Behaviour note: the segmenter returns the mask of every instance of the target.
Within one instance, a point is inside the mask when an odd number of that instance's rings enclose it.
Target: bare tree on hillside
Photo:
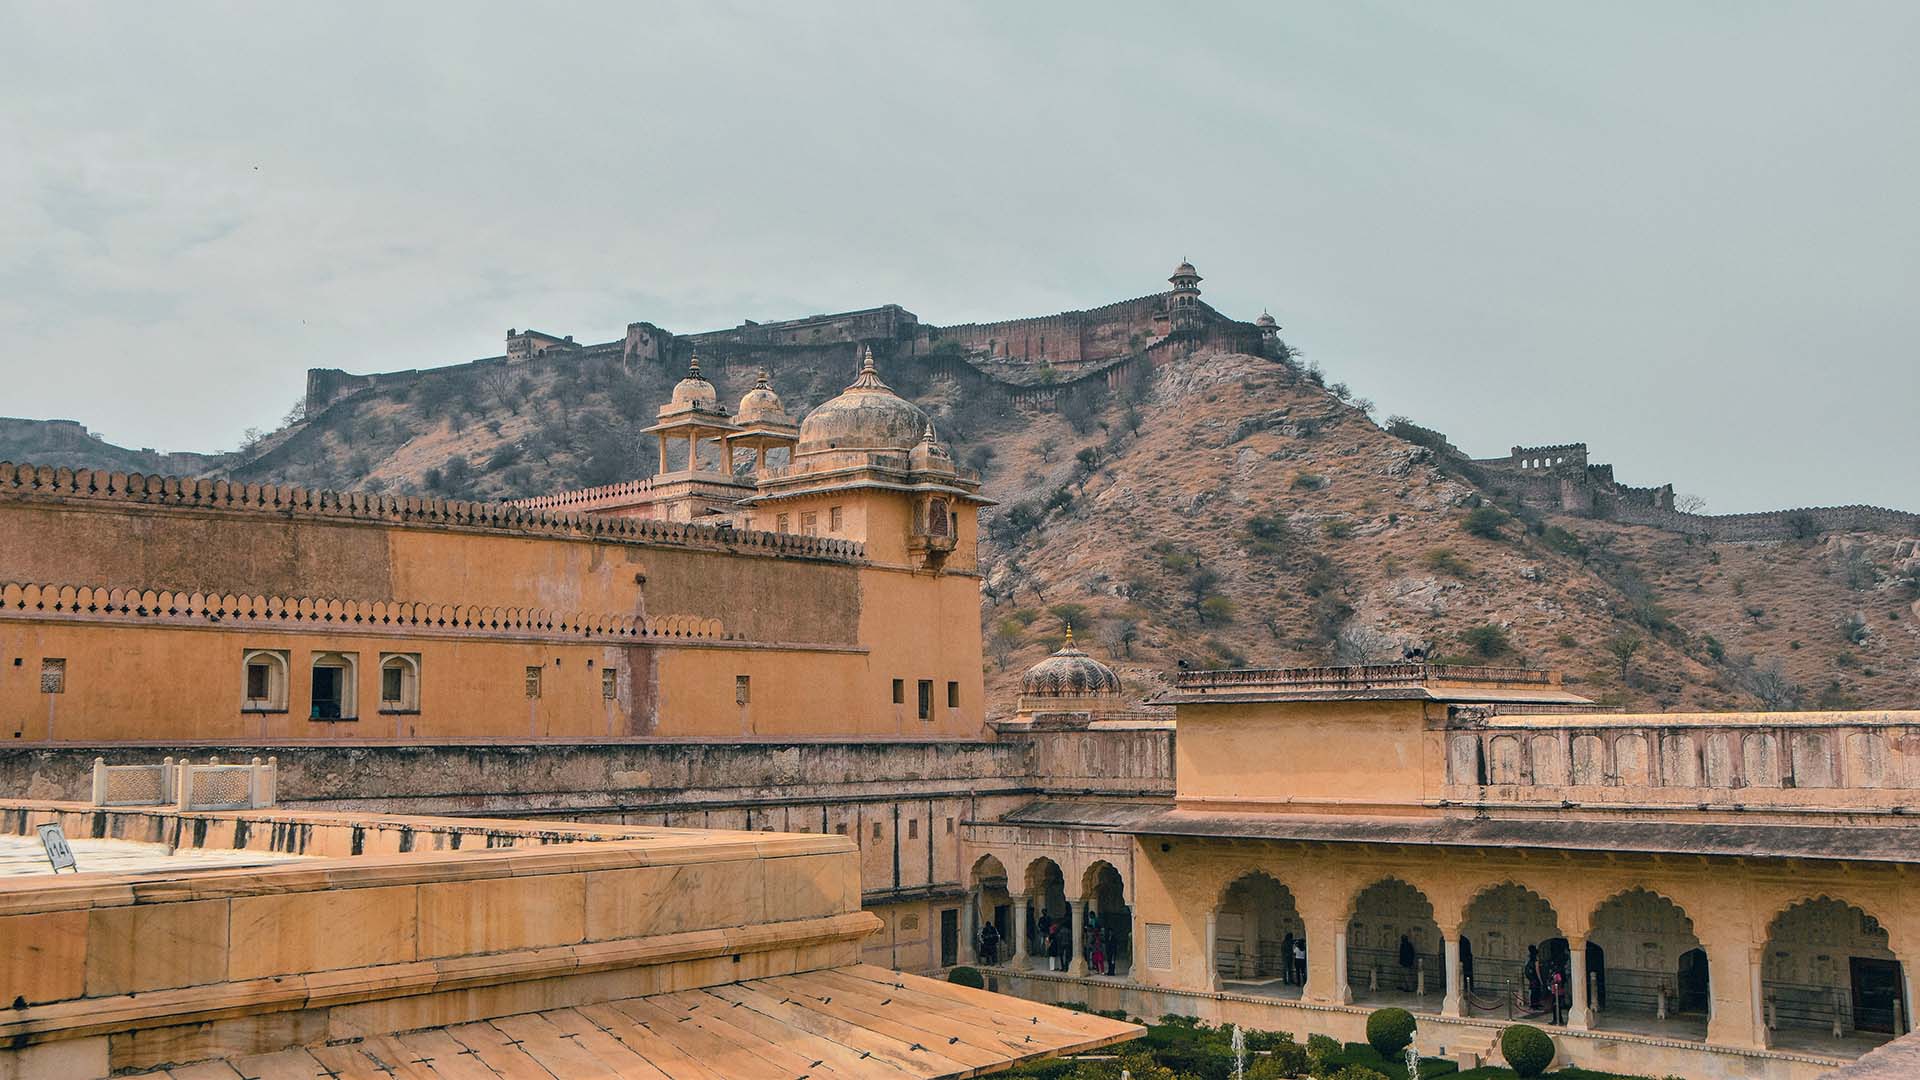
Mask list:
[[[502,363],[483,368],[478,376],[479,383],[500,405],[514,415],[518,415],[520,406],[525,396],[526,383],[506,364]]]

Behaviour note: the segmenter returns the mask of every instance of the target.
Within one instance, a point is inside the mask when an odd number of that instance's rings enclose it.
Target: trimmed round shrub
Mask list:
[[[1516,1023],[1504,1029],[1500,1041],[1501,1051],[1509,1066],[1519,1077],[1532,1077],[1541,1075],[1551,1063],[1555,1055],[1555,1046],[1550,1036],[1536,1027]]]
[[[985,980],[982,974],[975,968],[966,966],[959,966],[951,969],[948,974],[948,982],[956,984],[981,989],[985,989]]]
[[[1369,1015],[1366,1025],[1366,1035],[1368,1043],[1385,1058],[1392,1060],[1412,1042],[1416,1024],[1415,1019],[1408,1010],[1396,1007],[1377,1009]]]

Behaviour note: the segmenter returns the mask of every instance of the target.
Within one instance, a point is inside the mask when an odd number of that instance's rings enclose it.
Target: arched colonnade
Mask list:
[[[990,852],[978,855],[971,867],[961,929],[963,962],[1010,966],[1024,970],[1055,970],[1081,975],[1128,975],[1134,962],[1133,917],[1124,859],[1066,855],[1067,868],[1052,854]],[[982,932],[991,925],[992,933],[983,939]]]
[[[1698,885],[1619,883],[1598,893],[1514,878],[1466,885],[1392,873],[1358,874],[1303,906],[1284,869],[1247,867],[1225,874],[1206,918],[1205,958],[1211,990],[1345,1003],[1395,1004],[1451,1016],[1524,1017],[1581,1029],[1613,1030],[1772,1046],[1833,1047],[1836,1041],[1882,1041],[1910,1030],[1912,984],[1886,928],[1868,908],[1843,895],[1782,895],[1754,909],[1772,913],[1751,926],[1720,927],[1717,941],[1703,943],[1688,907],[1719,913],[1715,897]],[[1715,1020],[1716,999],[1750,1006],[1752,1015]],[[1746,982],[1741,993],[1715,992],[1721,978]],[[1755,1033],[1745,1039],[1716,1039],[1714,1029]]]

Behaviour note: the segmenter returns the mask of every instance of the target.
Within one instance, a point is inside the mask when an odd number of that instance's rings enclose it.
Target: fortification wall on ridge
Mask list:
[[[1612,521],[1651,526],[1723,541],[1764,541],[1806,539],[1830,533],[1867,532],[1897,535],[1920,535],[1920,514],[1867,505],[1802,508],[1754,513],[1715,515],[1692,514],[1629,501],[1614,499],[1603,504],[1602,514]]]

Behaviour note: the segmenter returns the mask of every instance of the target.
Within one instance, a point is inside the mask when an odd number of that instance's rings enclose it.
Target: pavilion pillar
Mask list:
[[[1072,975],[1084,976],[1089,972],[1085,956],[1085,914],[1086,902],[1082,900],[1071,900],[1069,904],[1071,924],[1072,957],[1069,970]]]
[[[1457,932],[1444,937],[1443,942],[1445,974],[1445,994],[1441,1008],[1442,1015],[1456,1017],[1462,1015],[1462,978],[1460,958],[1459,938]]]
[[[1305,918],[1304,925],[1307,949],[1307,978],[1302,990],[1302,1000],[1325,1003],[1345,1004],[1351,1000],[1347,987],[1347,954],[1345,926],[1340,919]]]
[[[1217,912],[1209,911],[1206,916],[1205,933],[1205,950],[1203,959],[1205,967],[1204,987],[1210,991],[1217,991],[1221,988],[1218,974],[1217,951],[1218,934],[1217,921]]]
[[[659,465],[658,472],[663,473],[667,472],[668,454],[668,440],[665,433],[658,433],[659,455]]]
[[[697,458],[698,436],[696,432],[687,436],[688,456],[688,472],[697,470]]]
[[[1567,1016],[1567,1027],[1571,1030],[1589,1030],[1588,974],[1586,960],[1586,942],[1584,938],[1568,938],[1570,969],[1571,1003]]]
[[[1012,896],[1012,913],[1014,934],[1012,955],[1009,965],[1015,970],[1025,970],[1028,966],[1028,921],[1029,899],[1026,894]]]

